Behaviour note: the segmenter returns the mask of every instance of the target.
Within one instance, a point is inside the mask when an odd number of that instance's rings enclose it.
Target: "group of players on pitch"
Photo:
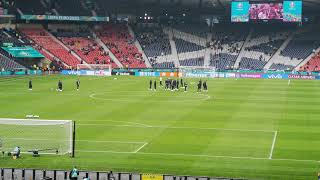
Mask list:
[[[61,80],[59,80],[58,83],[56,91],[62,92],[63,90],[63,84]],[[33,90],[33,83],[31,79],[30,79],[28,83],[28,86],[29,90]],[[76,86],[77,92],[79,90],[80,86],[80,81],[78,78],[76,82]]]
[[[187,92],[188,90],[188,86],[187,82],[182,79],[166,79],[165,82],[165,86],[163,86],[162,76],[161,78],[160,76],[159,83],[160,87],[164,87],[164,90],[171,91],[179,91],[180,88],[184,88],[184,92]],[[208,89],[207,82],[205,81],[201,82],[203,81],[200,79],[197,85],[197,92],[201,92],[202,90],[206,92],[208,91]],[[153,90],[156,91],[157,89],[157,82],[155,79],[154,81],[150,80],[149,83],[149,90]]]

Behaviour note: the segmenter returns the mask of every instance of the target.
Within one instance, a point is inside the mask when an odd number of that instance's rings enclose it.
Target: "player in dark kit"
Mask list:
[[[197,85],[198,89],[198,92],[201,92],[201,88],[202,84],[201,80],[200,80]]]
[[[152,90],[152,80],[150,80],[149,85],[149,89]]]
[[[203,83],[203,87],[204,91],[207,91],[208,90],[207,86],[207,82],[205,80]]]
[[[154,90],[155,92],[157,88],[157,84],[155,79],[154,84]]]
[[[77,91],[78,91],[80,86],[80,82],[79,78],[76,82]]]
[[[31,90],[33,89],[32,80],[29,80],[28,86],[30,91]]]
[[[186,82],[184,84],[184,91],[187,92],[187,88],[188,86]]]
[[[59,80],[58,85],[58,89],[56,90],[60,91],[63,91],[63,85],[61,80]]]
[[[179,80],[177,80],[177,90],[179,90]]]

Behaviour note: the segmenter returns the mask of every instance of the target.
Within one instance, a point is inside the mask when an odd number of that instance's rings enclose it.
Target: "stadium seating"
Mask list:
[[[272,64],[270,68],[268,69],[275,70],[293,70],[294,68],[294,66],[281,64]]]
[[[135,29],[136,36],[142,47],[147,57],[153,57],[166,55],[171,54],[171,49],[168,35],[166,35],[163,31],[161,27],[153,27],[137,26]]]
[[[232,69],[238,56],[225,53],[219,53],[221,54],[211,55],[210,60],[210,66],[214,66],[216,69],[221,70]]]
[[[128,29],[126,25],[119,24],[117,25],[107,25],[103,26],[102,31],[98,31],[97,33],[100,38],[106,45],[110,50],[124,66],[124,67],[137,68],[145,68],[146,66],[143,59],[142,58],[142,54],[134,44],[134,40],[129,33]]]
[[[203,23],[199,24],[178,24],[171,26],[174,28],[180,31],[187,33],[204,38],[206,38],[210,30],[208,25]]]
[[[114,68],[119,67],[113,62],[111,62],[111,60],[108,54],[104,51],[102,47],[99,46],[91,36],[89,32],[85,31],[83,32],[63,31],[59,32],[52,33],[59,38],[63,43],[79,55],[86,63],[91,64],[112,64],[113,69]]]
[[[80,64],[80,61],[74,56],[66,49],[60,44],[53,39],[45,30],[41,29],[21,29],[21,31],[42,48],[46,49],[47,50],[54,55],[71,67],[76,68],[77,64]]]
[[[8,70],[21,69],[25,69],[25,67],[19,64],[13,60],[10,59],[2,55],[0,55],[0,71],[5,70],[5,71]]]
[[[239,67],[239,69],[257,70],[262,70],[265,65],[266,65],[267,61],[255,59],[244,57],[243,57],[240,62]]]
[[[204,59],[203,57],[201,58],[193,58],[184,60],[180,60],[179,62],[181,67],[182,66],[204,66]]]
[[[292,59],[298,59],[302,60],[307,58],[313,51],[315,49],[319,47],[320,45],[320,34],[315,31],[307,31],[309,32],[305,32],[295,35],[295,36],[287,46],[281,53],[282,56],[288,57]]]
[[[161,63],[155,63],[153,64],[153,68],[158,68],[158,69],[162,68],[166,68],[170,69],[175,67],[173,62],[163,62]]]
[[[196,44],[194,43],[189,42],[181,39],[176,39],[176,38],[174,39],[176,46],[178,54],[179,53],[189,52],[198,51],[204,49],[204,47]]]
[[[311,58],[311,60],[310,60],[303,66],[302,66],[300,70],[305,71],[320,71],[320,52],[318,53]]]

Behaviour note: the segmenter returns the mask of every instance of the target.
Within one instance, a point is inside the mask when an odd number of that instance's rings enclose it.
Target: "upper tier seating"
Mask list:
[[[47,50],[64,62],[70,66],[72,66],[74,69],[79,63],[80,65],[80,61],[67,50],[62,45],[55,41],[55,39],[48,34],[45,30],[41,29],[21,29],[22,32],[26,35],[33,41],[38,44],[41,48],[43,48]]]
[[[143,59],[142,58],[142,54],[134,44],[134,40],[129,33],[128,28],[126,25],[119,24],[117,25],[107,25],[103,26],[103,30],[102,31],[98,31],[97,33],[100,38],[117,58],[125,67],[136,68],[145,68],[146,66]]]
[[[171,54],[171,50],[169,38],[163,31],[161,27],[151,27],[139,26],[135,28],[136,35],[147,57],[153,57]]]

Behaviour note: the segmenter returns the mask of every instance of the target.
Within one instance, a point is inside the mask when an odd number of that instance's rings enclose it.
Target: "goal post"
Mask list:
[[[40,154],[56,154],[60,155],[69,154],[74,154],[74,126],[73,121],[69,120],[51,120],[29,119],[20,119],[0,118],[0,143],[1,141],[0,150],[3,152],[11,152],[15,147],[19,146],[22,153],[25,153],[35,151],[39,151]]]
[[[111,76],[112,70],[112,66],[109,64],[78,64],[77,66],[77,70],[79,75],[86,75],[103,76]]]

